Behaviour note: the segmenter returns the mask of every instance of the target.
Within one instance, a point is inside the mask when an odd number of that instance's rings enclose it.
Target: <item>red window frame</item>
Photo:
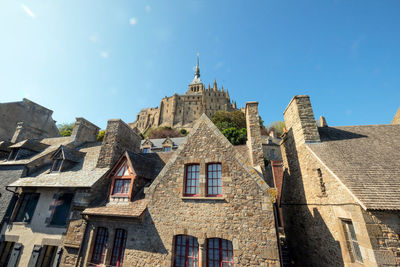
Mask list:
[[[222,180],[222,167],[221,163],[210,163],[206,165],[207,171],[206,187],[207,189],[207,196],[222,196],[222,185],[223,187]],[[211,166],[211,171],[210,169]],[[210,191],[211,188],[211,193]]]
[[[200,192],[199,187],[200,165],[198,164],[191,164],[185,166],[185,196],[199,196]]]
[[[110,264],[111,266],[122,267],[126,242],[127,236],[127,232],[123,229],[116,229],[111,259]]]
[[[209,267],[232,267],[234,266],[234,262],[233,249],[232,242],[228,240],[219,238],[209,238],[211,239],[207,239],[207,262],[206,266]]]
[[[196,237],[185,235],[176,235],[175,238],[175,248],[174,263],[174,267],[199,267],[199,247],[198,240]]]
[[[112,179],[112,186],[110,192],[110,200],[112,197],[121,198],[130,198],[131,196],[132,186],[134,178],[127,160],[125,159],[119,164],[117,166],[112,173],[113,174]],[[117,183],[119,183],[122,182],[122,186],[117,186]],[[115,191],[119,188],[119,192]],[[123,189],[127,189],[127,192]]]
[[[108,240],[108,229],[103,227],[99,227],[97,230],[95,242],[93,248],[92,254],[91,263],[98,264],[99,264],[103,263],[105,256],[106,247]]]

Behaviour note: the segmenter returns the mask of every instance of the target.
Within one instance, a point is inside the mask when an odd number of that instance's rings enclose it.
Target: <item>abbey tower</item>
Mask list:
[[[211,118],[213,114],[220,110],[231,111],[237,109],[235,102],[231,102],[229,92],[222,87],[218,88],[215,79],[212,89],[209,84],[207,89],[200,79],[199,59],[197,57],[197,63],[193,80],[189,85],[186,93],[182,95],[175,94],[169,97],[164,97],[161,101],[159,107],[142,109],[137,116],[136,121],[130,124],[132,128],[137,127],[140,132],[143,133],[151,127],[155,127],[166,126],[176,128],[181,128],[190,129],[194,121],[196,120],[204,113]]]

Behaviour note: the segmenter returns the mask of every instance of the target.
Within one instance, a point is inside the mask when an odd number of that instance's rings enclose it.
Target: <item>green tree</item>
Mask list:
[[[222,130],[222,134],[234,145],[238,145],[245,144],[247,139],[247,133],[246,128],[238,129],[233,127]]]
[[[246,123],[245,114],[242,112],[238,110],[232,111],[231,112],[227,111],[219,110],[221,111],[217,111],[212,117],[212,120],[214,124],[218,127],[218,125],[226,127],[227,125],[231,126],[226,128],[234,127],[238,129],[246,128]],[[222,131],[224,129],[218,128]]]
[[[59,124],[57,125],[59,132],[60,132],[61,136],[71,136],[74,125],[74,123],[62,123],[64,124]]]
[[[103,141],[105,133],[105,130],[100,130],[98,134],[97,139],[98,142]]]
[[[275,121],[270,124],[269,128],[270,132],[273,128],[276,132],[277,136],[280,136],[283,132],[285,127],[285,123],[282,121]]]

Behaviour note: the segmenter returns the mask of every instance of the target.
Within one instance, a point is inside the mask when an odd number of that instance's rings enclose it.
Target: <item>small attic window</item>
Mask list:
[[[13,148],[9,156],[8,160],[10,161],[17,160],[19,149],[17,148]]]
[[[55,159],[53,163],[53,165],[51,171],[52,172],[60,172],[61,170],[62,165],[63,161],[62,159]]]
[[[150,148],[143,148],[143,153],[150,153]]]
[[[164,147],[163,148],[163,152],[169,152],[173,149],[172,148],[171,146],[166,146]]]

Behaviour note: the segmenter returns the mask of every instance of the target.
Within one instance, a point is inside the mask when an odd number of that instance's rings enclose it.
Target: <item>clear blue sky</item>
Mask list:
[[[260,114],[266,123],[282,119],[282,113],[292,97],[297,94],[310,94],[316,118],[325,115],[329,125],[389,124],[400,104],[400,1],[339,1],[277,1],[179,1],[65,0],[1,0],[0,8],[0,102],[20,101],[24,96],[55,111],[52,117],[59,122],[72,122],[81,115],[104,129],[109,118],[121,118],[127,122],[133,122],[139,109],[158,105],[162,97],[185,92],[193,76],[196,52],[200,53],[201,79],[207,85],[215,80],[229,90],[231,98],[241,106],[247,101],[260,101]]]

